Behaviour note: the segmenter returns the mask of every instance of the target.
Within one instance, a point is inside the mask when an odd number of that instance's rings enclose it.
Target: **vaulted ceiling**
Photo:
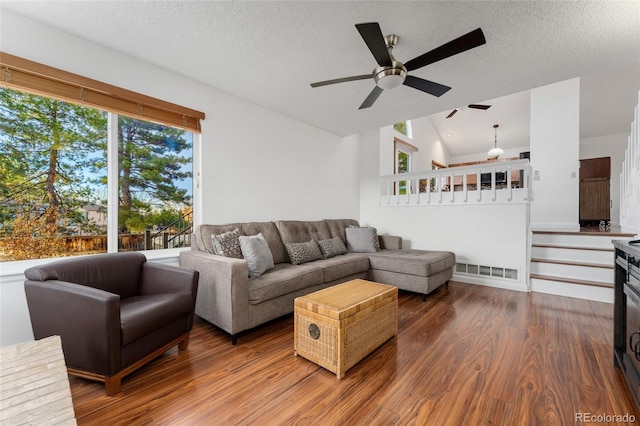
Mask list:
[[[437,114],[433,120],[454,155],[463,151],[448,134],[469,135],[485,129],[491,142],[494,121],[507,129],[510,122],[516,123],[519,107],[500,107],[515,102],[504,96],[514,94],[521,103],[529,89],[575,77],[582,77],[581,138],[628,131],[640,83],[640,5],[638,1],[569,2],[401,1],[375,2],[360,1],[284,2],[142,1],[2,1],[0,6],[190,78],[339,135],[355,134],[407,119]],[[481,26],[487,44],[411,72],[416,76],[453,87],[439,99],[406,86],[385,91],[370,109],[357,109],[375,85],[370,79],[311,89],[310,82],[370,73],[377,64],[353,24],[378,21],[384,34],[398,34],[401,42],[394,50],[395,57],[404,62]],[[448,121],[442,119],[451,109],[473,103],[492,103],[488,111],[464,110]]]

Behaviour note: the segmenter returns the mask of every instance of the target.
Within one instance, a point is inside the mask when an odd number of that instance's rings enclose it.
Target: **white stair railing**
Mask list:
[[[620,224],[622,229],[638,232],[640,229],[640,90],[638,96],[638,106],[636,106],[634,114],[634,120],[631,125],[631,129],[620,179]]]
[[[390,175],[380,177],[379,184],[379,205],[393,206],[465,204],[516,203],[531,203],[531,181],[532,169],[528,159],[523,159],[433,170],[429,171]]]

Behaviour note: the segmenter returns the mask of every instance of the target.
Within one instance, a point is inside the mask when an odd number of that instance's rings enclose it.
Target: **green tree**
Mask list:
[[[49,237],[62,234],[67,225],[76,223],[81,219],[78,210],[85,203],[90,192],[86,175],[93,169],[96,151],[105,150],[106,142],[106,114],[100,111],[49,98],[29,94],[0,87],[0,176],[2,180],[0,187],[0,215],[5,234],[10,234],[14,224],[20,223],[21,232],[25,232],[25,224],[40,224],[30,232],[34,235]],[[45,253],[33,253],[34,256],[44,257]]]
[[[191,148],[190,143],[185,137],[185,131],[158,124],[121,116],[119,120],[118,136],[119,140],[119,186],[120,204],[119,227],[122,232],[137,230],[151,224],[145,221],[154,210],[163,209],[172,205],[177,207],[191,202],[188,191],[177,186],[178,181],[191,177],[191,172],[184,169],[184,166],[191,163],[190,156],[184,157],[183,152]]]
[[[395,123],[393,127],[396,131],[405,135],[407,135],[407,128],[406,121],[401,122]]]

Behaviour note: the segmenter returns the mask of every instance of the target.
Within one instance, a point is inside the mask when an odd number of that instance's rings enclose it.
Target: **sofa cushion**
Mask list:
[[[454,253],[445,251],[405,250],[383,250],[380,252],[368,254],[371,269],[388,271],[424,277],[432,276],[454,266],[455,262],[455,257]]]
[[[300,265],[292,265],[289,263],[278,264],[271,270],[259,277],[250,279],[249,282],[249,304],[256,304],[279,297],[286,294],[317,285],[322,284],[324,276],[322,267],[318,265],[318,261]]]
[[[286,248],[291,262],[294,265],[298,265],[322,259],[322,254],[316,241],[312,240],[304,243],[285,243]]]
[[[121,300],[120,305],[121,333],[122,345],[125,346],[134,341],[152,332],[181,318],[191,314],[193,307],[193,300],[191,294],[186,293],[163,294],[159,294],[129,297]]]
[[[237,228],[231,231],[216,235],[217,234],[212,235],[212,241],[213,253],[222,256],[242,259],[243,257],[239,241],[239,237],[242,235],[240,230]]]
[[[350,254],[341,255],[328,259],[315,262],[313,263],[322,267],[324,275],[324,282],[327,283],[344,278],[348,277],[352,275],[368,271],[370,264],[369,259],[367,255],[350,253]]]
[[[247,262],[249,277],[258,277],[268,270],[274,267],[273,257],[270,250],[267,242],[261,232],[256,235],[250,236],[239,236],[239,241],[243,256]]]
[[[284,244],[289,243],[299,243],[313,240],[317,241],[327,239],[332,237],[326,222],[322,220],[320,221],[280,221],[276,223],[278,229]]]
[[[340,237],[337,236],[330,239],[322,240],[318,241],[317,243],[320,249],[323,258],[326,259],[339,255],[348,253],[348,251]]]

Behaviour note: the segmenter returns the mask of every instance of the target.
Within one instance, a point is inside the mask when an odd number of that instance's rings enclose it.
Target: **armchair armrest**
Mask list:
[[[198,296],[196,302],[196,314],[233,335],[249,327],[249,285],[248,268],[246,260],[226,257],[193,250],[180,252],[180,266],[199,271]]]
[[[148,294],[175,293],[191,293],[195,302],[198,284],[198,271],[175,267],[175,266],[159,264],[160,263],[145,262],[142,266],[142,272],[139,293],[143,295]]]
[[[57,280],[39,281],[25,280],[25,291],[33,329],[34,337],[38,339],[58,334],[61,338],[67,366],[73,368],[100,373],[109,376],[121,369],[121,360],[120,297],[115,294],[87,286]]]
[[[379,239],[381,248],[383,249],[402,250],[402,238],[398,236],[383,235],[379,235]]]

